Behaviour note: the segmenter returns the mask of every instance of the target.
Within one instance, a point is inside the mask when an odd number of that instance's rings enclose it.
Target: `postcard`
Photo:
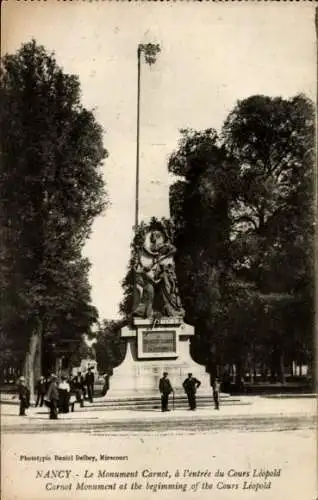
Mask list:
[[[317,496],[316,469],[316,406],[314,358],[314,183],[317,56],[315,8],[311,2],[113,1],[5,0],[1,6],[1,192],[1,364],[1,487],[3,500],[132,499],[166,498],[203,499],[314,500]]]

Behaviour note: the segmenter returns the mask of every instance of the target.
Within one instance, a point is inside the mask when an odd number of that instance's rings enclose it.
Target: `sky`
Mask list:
[[[91,236],[84,250],[92,265],[90,275],[93,303],[97,306],[101,319],[115,319],[119,317],[119,306],[122,296],[121,282],[127,270],[134,220],[136,149],[137,48],[139,43],[158,42],[161,48],[156,64],[150,67],[142,61],[141,70],[140,181],[140,220],[146,220],[153,216],[169,216],[169,186],[173,180],[167,171],[167,162],[170,154],[177,149],[180,129],[188,127],[199,130],[212,127],[220,131],[223,122],[238,101],[256,93],[287,98],[302,92],[316,99],[316,42],[314,20],[314,6],[309,2],[294,3],[258,2],[233,3],[161,2],[62,2],[55,0],[36,2],[20,2],[8,0],[2,4],[2,53],[14,53],[22,44],[34,38],[50,52],[54,52],[58,63],[65,72],[78,75],[81,83],[83,106],[94,110],[96,118],[104,129],[104,144],[109,154],[102,167],[110,204],[104,214],[96,219]]]

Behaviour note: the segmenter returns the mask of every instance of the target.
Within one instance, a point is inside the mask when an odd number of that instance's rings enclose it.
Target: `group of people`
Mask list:
[[[93,370],[90,366],[84,377],[80,371],[73,377],[69,377],[62,375],[59,381],[57,376],[53,373],[46,380],[42,375],[35,386],[36,399],[35,406],[41,406],[45,405],[50,409],[49,419],[57,419],[59,413],[68,413],[70,409],[74,412],[74,406],[77,401],[82,408],[84,405],[84,400],[87,398],[89,402],[93,403],[94,391],[94,385],[95,379]],[[28,388],[24,377],[20,377],[18,387],[18,393],[20,404],[19,415],[24,416],[26,410],[30,405],[30,392]]]
[[[75,394],[77,400],[80,404],[81,408],[84,404],[84,399],[88,399],[89,402],[93,403],[94,391],[94,387],[95,379],[94,372],[90,366],[84,377],[80,371],[79,371],[75,377],[71,381],[71,385]]]
[[[89,367],[87,372],[84,377],[79,371],[74,377],[61,376],[60,381],[54,373],[47,379],[41,376],[35,387],[36,393],[36,401],[35,406],[42,407],[44,404],[50,408],[50,419],[58,419],[58,413],[68,413],[70,408],[72,412],[76,401],[82,408],[84,405],[84,401],[86,397],[92,404],[94,395],[94,383],[95,381],[93,369]],[[188,400],[189,410],[196,411],[196,394],[201,382],[190,373],[182,384]],[[162,377],[159,382],[159,389],[161,396],[161,411],[164,412],[168,411],[169,396],[175,392],[168,377],[168,372],[164,372]],[[28,388],[24,377],[19,378],[18,393],[20,402],[19,415],[25,415],[25,411],[30,405],[30,392]],[[217,410],[219,409],[220,381],[216,377],[212,385],[214,405]],[[105,396],[109,388],[109,382],[108,375],[104,375],[104,381],[103,394]]]
[[[187,377],[182,384],[188,400],[189,410],[196,411],[196,393],[201,384],[202,383],[191,374],[193,373],[189,373]],[[159,390],[161,394],[161,411],[164,412],[169,411],[168,405],[169,399],[169,395],[174,393],[174,390],[168,377],[168,373],[164,372],[162,377],[159,382]],[[217,410],[219,409],[219,405],[220,383],[217,377],[212,385],[214,405]]]

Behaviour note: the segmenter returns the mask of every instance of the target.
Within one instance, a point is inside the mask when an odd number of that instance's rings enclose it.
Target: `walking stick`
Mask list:
[[[173,394],[172,392],[173,396],[172,397],[173,407],[173,412],[175,409],[175,394],[173,390]]]

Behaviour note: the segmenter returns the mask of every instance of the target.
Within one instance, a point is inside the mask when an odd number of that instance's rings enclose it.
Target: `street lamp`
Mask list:
[[[159,44],[149,43],[147,44],[139,44],[137,51],[138,70],[137,77],[137,116],[136,157],[136,171],[135,206],[135,231],[136,233],[139,221],[139,149],[140,127],[140,94],[141,60],[141,55],[144,54],[145,62],[151,66],[151,65],[155,63],[157,54],[161,51]]]

